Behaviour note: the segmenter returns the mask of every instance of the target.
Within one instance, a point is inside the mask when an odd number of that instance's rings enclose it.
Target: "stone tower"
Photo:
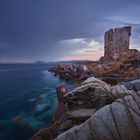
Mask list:
[[[126,27],[118,28],[113,29],[115,30],[111,29],[105,33],[104,41],[105,43],[104,50],[105,48],[104,55],[105,59],[110,60],[115,56],[119,56],[119,52],[125,51],[129,49],[129,45],[131,33],[131,27],[129,26]]]

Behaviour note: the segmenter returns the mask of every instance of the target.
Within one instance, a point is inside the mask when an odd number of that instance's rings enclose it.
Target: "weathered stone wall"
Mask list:
[[[104,55],[106,59],[111,59],[115,56],[116,57],[120,54],[118,53],[124,51],[129,50],[129,45],[131,33],[131,27],[129,26],[127,27],[117,28],[113,29],[115,30],[111,29],[105,33],[105,37],[104,40],[105,44],[105,48]]]

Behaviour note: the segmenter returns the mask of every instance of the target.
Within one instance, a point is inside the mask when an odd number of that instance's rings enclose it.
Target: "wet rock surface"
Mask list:
[[[35,132],[31,126],[27,123],[26,119],[24,119],[24,118],[20,116],[17,116],[11,120],[13,131],[16,131],[17,132],[16,137],[18,138],[23,137],[21,138],[26,138],[26,136],[30,136],[30,135],[35,133]]]

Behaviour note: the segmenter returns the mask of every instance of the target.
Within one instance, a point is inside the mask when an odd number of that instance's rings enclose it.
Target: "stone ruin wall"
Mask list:
[[[123,51],[125,51],[129,49],[129,45],[131,33],[131,27],[129,26],[127,27],[117,28],[113,29],[115,30],[111,29],[105,33],[105,37],[104,40],[105,44],[104,48],[105,46],[104,56],[106,60],[111,60],[115,54],[116,55],[119,56],[119,53]]]

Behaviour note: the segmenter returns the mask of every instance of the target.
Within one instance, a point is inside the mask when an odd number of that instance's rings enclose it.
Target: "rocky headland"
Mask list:
[[[129,49],[129,44],[131,33],[131,27],[123,27],[121,28],[111,29],[105,33],[105,49],[104,56],[99,59],[101,60],[94,62],[90,62],[67,64],[60,64],[48,70],[61,77],[62,78],[73,80],[77,83],[77,88],[72,91],[68,91],[65,85],[59,85],[56,89],[59,103],[55,113],[54,114],[52,120],[52,126],[49,128],[45,128],[41,130],[33,136],[32,140],[54,140],[52,139],[61,140],[113,140],[111,139],[120,140],[140,140],[140,52],[135,49]]]

